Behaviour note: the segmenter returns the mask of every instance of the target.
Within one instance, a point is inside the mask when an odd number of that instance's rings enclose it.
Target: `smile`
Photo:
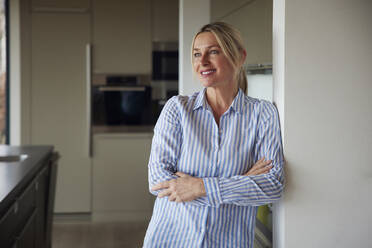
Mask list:
[[[202,71],[201,74],[203,75],[207,75],[212,73],[216,71],[215,69],[211,69],[211,70]]]

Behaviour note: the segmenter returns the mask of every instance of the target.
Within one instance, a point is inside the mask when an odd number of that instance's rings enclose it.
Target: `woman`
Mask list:
[[[247,83],[243,65],[246,55],[242,40],[238,31],[226,23],[218,22],[203,26],[195,36],[192,43],[192,62],[194,71],[204,86],[203,90],[190,96],[177,96],[170,99],[166,104],[155,127],[151,153],[149,163],[149,176],[150,192],[157,197],[151,219],[144,242],[145,247],[253,247],[255,219],[257,206],[270,203],[280,198],[283,187],[283,158],[278,113],[271,103],[246,96]]]

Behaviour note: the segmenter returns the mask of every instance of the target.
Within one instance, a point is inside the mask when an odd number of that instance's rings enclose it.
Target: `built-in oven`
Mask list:
[[[155,124],[159,114],[158,103],[153,101],[151,95],[152,97],[151,87],[145,83],[140,81],[140,76],[119,76],[105,76],[105,80],[101,80],[99,83],[93,84],[92,91],[92,110],[93,114],[92,119],[94,126],[150,126]]]

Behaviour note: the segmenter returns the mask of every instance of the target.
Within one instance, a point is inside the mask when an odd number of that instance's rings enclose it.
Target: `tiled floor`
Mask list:
[[[53,226],[53,239],[52,247],[55,248],[135,248],[142,247],[143,240],[148,223],[128,222],[102,223],[94,223],[88,222],[76,223],[56,222]]]

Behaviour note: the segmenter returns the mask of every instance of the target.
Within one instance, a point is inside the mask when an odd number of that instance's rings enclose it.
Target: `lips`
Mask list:
[[[215,69],[207,69],[209,70],[205,70],[201,71],[201,75],[209,75],[215,72],[217,70]]]

